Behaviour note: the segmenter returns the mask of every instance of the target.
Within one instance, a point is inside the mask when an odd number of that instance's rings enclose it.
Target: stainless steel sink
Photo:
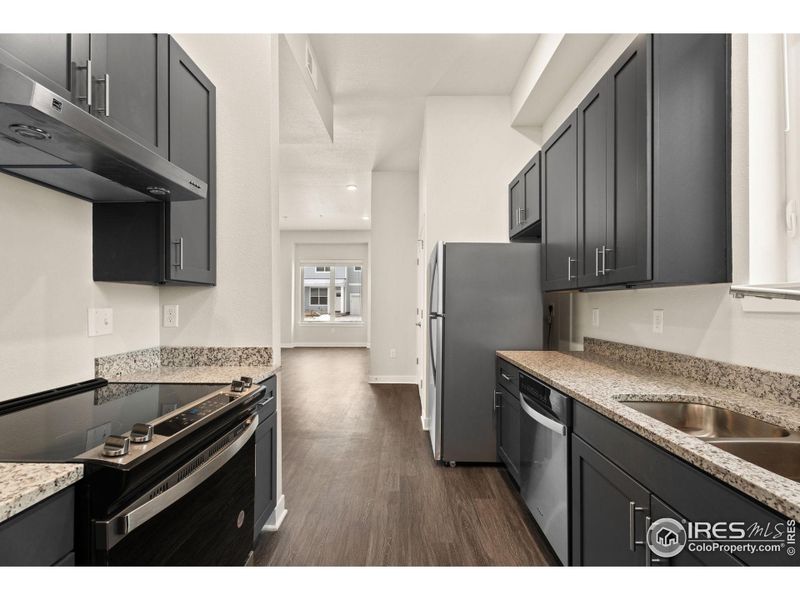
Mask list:
[[[772,440],[716,440],[709,443],[742,459],[755,464],[767,470],[800,483],[800,440],[784,441]]]
[[[705,404],[692,402],[656,401],[621,401],[627,406],[693,436],[707,440],[726,438],[781,438],[790,436],[789,431],[779,426],[726,409]]]

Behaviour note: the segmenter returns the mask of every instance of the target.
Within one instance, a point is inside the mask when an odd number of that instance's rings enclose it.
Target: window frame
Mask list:
[[[336,290],[341,289],[344,296],[344,286],[336,284],[336,267],[352,267],[357,272],[361,274],[361,280],[358,284],[358,294],[360,298],[364,298],[364,262],[360,260],[301,260],[296,263],[298,278],[297,291],[298,301],[296,325],[303,327],[317,327],[324,326],[347,327],[365,327],[366,323],[363,303],[359,321],[345,320],[336,320]],[[305,269],[314,267],[314,274],[329,274],[329,282],[327,287],[309,286],[309,290],[320,289],[325,289],[327,293],[330,320],[321,321],[306,319],[305,314]]]

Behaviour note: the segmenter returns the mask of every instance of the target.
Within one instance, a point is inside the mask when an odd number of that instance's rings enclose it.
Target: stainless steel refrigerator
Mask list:
[[[428,372],[427,403],[429,425],[434,458],[453,465],[458,462],[497,462],[494,409],[495,352],[500,349],[543,349],[545,327],[540,279],[540,245],[531,243],[470,243],[438,242],[432,251],[429,266]]]

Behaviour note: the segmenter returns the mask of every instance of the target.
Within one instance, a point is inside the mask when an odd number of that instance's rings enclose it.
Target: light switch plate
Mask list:
[[[113,334],[113,309],[109,308],[88,308],[88,333],[89,337]]]
[[[664,320],[664,309],[653,309],[652,325],[652,329],[653,333],[659,334],[663,334]]]
[[[168,305],[163,305],[163,309],[162,326],[166,328],[177,328],[179,325],[179,305],[173,304]]]
[[[592,324],[595,328],[600,326],[600,312],[599,308],[593,308],[592,311]]]
[[[394,359],[398,356],[397,355],[396,349],[392,348],[389,353],[390,358]]]

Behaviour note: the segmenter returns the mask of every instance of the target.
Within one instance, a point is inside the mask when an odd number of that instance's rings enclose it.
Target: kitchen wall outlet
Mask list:
[[[664,309],[654,309],[652,317],[652,329],[653,333],[659,334],[663,334],[664,320]]]
[[[393,359],[394,359],[398,356],[397,355],[396,349],[392,348],[391,350],[390,348],[389,357]]]
[[[113,309],[109,308],[88,308],[88,336],[92,337],[111,334],[113,333]]]
[[[163,305],[162,326],[166,328],[177,328],[179,325],[179,305]]]
[[[595,328],[600,326],[600,312],[599,308],[593,308],[592,311],[592,324]]]

